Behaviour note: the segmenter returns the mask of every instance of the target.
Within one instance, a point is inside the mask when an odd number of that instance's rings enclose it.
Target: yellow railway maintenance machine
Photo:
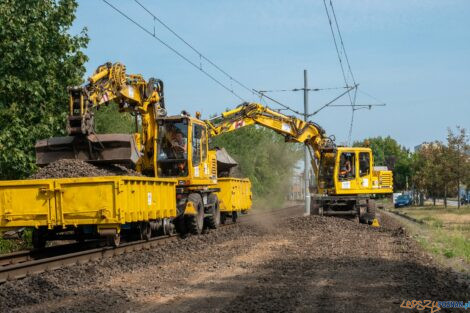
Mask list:
[[[375,169],[371,148],[351,147],[337,147],[331,139],[325,135],[325,131],[318,125],[312,122],[307,122],[291,116],[287,116],[256,103],[246,103],[233,110],[225,112],[221,115],[206,122],[209,126],[213,136],[227,132],[233,131],[239,128],[250,125],[258,125],[269,128],[285,137],[285,142],[303,143],[309,148],[312,164],[316,179],[316,187],[311,190],[312,195],[311,210],[312,214],[341,216],[358,218],[362,223],[371,223],[375,218],[375,202],[370,196],[376,194],[391,194],[393,190],[392,171]]]
[[[254,124],[269,128],[285,137],[286,141],[306,144],[312,155],[312,166],[316,175],[318,188],[314,194],[313,211],[319,214],[336,214],[357,216],[363,220],[369,219],[375,214],[369,194],[392,193],[392,177],[390,171],[374,171],[371,149],[336,147],[333,142],[317,124],[281,114],[257,103],[245,103],[234,109],[207,121],[200,120],[198,113],[194,118],[185,112],[176,116],[166,116],[162,81],[152,78],[147,83],[141,75],[129,75],[125,73],[125,65],[107,63],[97,68],[86,86],[70,88],[69,112],[67,130],[69,136],[51,138],[35,143],[37,164],[43,166],[60,159],[77,159],[96,164],[126,164],[148,177],[74,178],[0,182],[0,231],[21,227],[34,227],[33,240],[35,247],[42,247],[47,240],[67,238],[86,239],[104,235],[115,245],[119,244],[121,232],[141,238],[149,238],[154,231],[171,232],[174,224],[179,232],[200,234],[204,227],[215,228],[229,216],[236,222],[238,214],[251,208],[250,180],[229,177],[230,169],[237,164],[222,150],[208,150],[208,138]],[[118,110],[135,116],[136,130],[134,134],[94,134],[94,110],[112,102],[118,103]]]
[[[235,221],[240,212],[245,212],[251,208],[250,180],[226,177],[218,181],[218,167],[225,170],[237,164],[221,151],[210,151],[208,147],[209,133],[205,122],[184,112],[177,116],[166,116],[162,81],[152,78],[147,83],[141,75],[126,75],[124,65],[107,63],[97,68],[84,87],[73,87],[69,89],[70,98],[67,131],[69,136],[50,138],[36,142],[36,160],[40,167],[61,159],[78,159],[94,164],[126,164],[148,177],[95,177],[14,181],[0,182],[0,231],[21,227],[33,227],[33,243],[36,248],[44,246],[46,241],[66,238],[79,240],[106,236],[114,246],[119,244],[121,233],[138,238],[148,238],[155,232],[170,233],[174,225],[180,233],[200,234],[204,228],[215,228],[229,216]],[[94,134],[94,111],[111,102],[117,103],[119,111],[135,115],[136,134]]]

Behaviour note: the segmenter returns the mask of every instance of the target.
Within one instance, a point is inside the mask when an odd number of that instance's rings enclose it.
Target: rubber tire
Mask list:
[[[192,202],[194,207],[197,211],[197,215],[185,215],[185,225],[188,232],[195,235],[201,234],[203,230],[204,226],[204,211],[202,199],[199,193],[193,193],[188,196],[188,202]]]
[[[177,217],[173,220],[173,224],[174,222],[176,232],[182,235],[184,235],[187,233],[187,229],[185,223],[185,219],[184,215],[182,215]]]
[[[375,200],[371,199],[369,199],[367,208],[367,212],[372,219],[375,219],[376,217],[376,205]]]
[[[320,205],[319,201],[315,200],[312,199],[311,204],[311,215],[318,215],[316,216],[320,215]]]
[[[45,248],[47,240],[46,239],[44,232],[40,229],[33,229],[32,236],[32,244],[34,249],[40,249]]]
[[[210,229],[217,229],[219,226],[221,222],[221,216],[219,202],[217,195],[213,193],[210,193],[208,197],[208,202],[209,204],[213,204],[213,206],[211,210],[210,216],[206,217],[204,222],[206,227]]]
[[[238,212],[236,211],[232,211],[232,222],[235,223],[237,222],[238,216]]]

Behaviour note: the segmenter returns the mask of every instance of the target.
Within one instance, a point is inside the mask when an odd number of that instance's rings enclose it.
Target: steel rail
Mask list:
[[[179,237],[176,235],[151,238],[148,242],[144,240],[139,241],[124,243],[117,247],[108,246],[104,247],[91,249],[70,253],[48,257],[17,263],[0,267],[0,284],[5,283],[6,281],[19,279],[30,275],[58,269],[60,268],[77,264],[83,264],[92,261],[108,258],[130,252],[150,249],[159,245],[165,242],[176,240]]]
[[[177,240],[181,238],[179,234],[170,235],[155,237],[147,241],[143,240],[123,243],[117,247],[108,246],[82,250],[64,254],[60,254],[60,251],[67,251],[67,249],[76,249],[81,246],[78,244],[70,244],[29,251],[21,251],[4,255],[0,255],[0,285],[8,281],[20,279],[31,275],[54,270],[65,267],[113,257],[127,253],[144,250],[148,250],[165,243]],[[299,206],[295,205],[281,209],[266,211],[248,215],[251,216],[257,216],[267,214],[269,215],[276,214]],[[219,225],[223,227],[239,225],[250,221],[243,218],[236,223],[231,222]],[[98,242],[91,242],[96,245]],[[50,254],[54,256],[47,256]]]

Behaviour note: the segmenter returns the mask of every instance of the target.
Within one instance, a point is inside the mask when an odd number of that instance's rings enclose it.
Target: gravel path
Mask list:
[[[468,284],[450,271],[436,267],[432,259],[418,249],[416,243],[409,238],[392,218],[384,215],[382,219],[383,227],[378,229],[341,219],[325,217],[286,217],[302,213],[298,208],[282,214],[253,214],[242,219],[242,223],[198,236],[192,236],[150,251],[132,253],[116,258],[59,270],[0,285],[0,312],[260,312],[412,312],[399,307],[403,300],[467,300],[469,296]]]

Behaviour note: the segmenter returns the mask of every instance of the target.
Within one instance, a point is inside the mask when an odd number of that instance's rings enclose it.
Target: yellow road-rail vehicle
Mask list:
[[[357,218],[364,223],[371,223],[375,217],[375,203],[371,196],[378,194],[391,194],[393,190],[392,171],[374,168],[372,149],[363,147],[344,147],[336,146],[333,140],[325,134],[324,130],[316,123],[304,121],[295,117],[285,115],[257,103],[245,103],[233,110],[225,112],[221,115],[205,122],[209,125],[212,136],[232,131],[248,125],[258,125],[269,128],[285,137],[285,142],[301,143],[305,144],[310,152],[311,165],[316,179],[314,187],[310,188],[311,196],[311,214],[352,217]]]
[[[145,178],[131,176],[70,178],[10,181],[0,182],[0,231],[21,227],[33,227],[33,245],[39,249],[49,240],[73,238],[79,240],[104,236],[114,245],[118,245],[122,234],[148,238],[155,231],[167,233],[175,229],[180,232],[198,234],[205,228],[217,228],[229,216],[235,221],[240,213],[250,210],[252,201],[250,180],[226,177],[218,181],[218,167],[221,171],[232,168],[237,163],[222,151],[209,150],[209,133],[205,122],[184,112],[176,116],[167,116],[164,102],[163,81],[151,78],[147,83],[141,75],[126,75],[124,65],[107,63],[99,67],[84,86],[69,88],[70,99],[67,126],[68,136],[50,138],[36,142],[36,160],[40,167],[62,159],[79,159],[96,165],[109,164],[125,164],[144,174]],[[118,111],[135,115],[136,129],[135,134],[95,134],[94,129],[94,111],[112,101],[118,104]]]
[[[147,82],[141,75],[129,75],[125,73],[125,65],[106,63],[98,68],[85,86],[70,88],[69,113],[67,127],[68,136],[37,141],[36,147],[37,165],[42,166],[61,159],[78,159],[94,164],[127,164],[147,177],[126,177],[72,178],[0,182],[0,231],[20,227],[33,227],[33,242],[36,248],[43,246],[47,240],[66,238],[84,239],[105,236],[115,245],[119,244],[121,232],[147,238],[155,231],[166,233],[173,231],[173,226],[180,232],[198,234],[206,227],[215,228],[229,216],[236,222],[238,214],[251,208],[251,189],[250,180],[230,177],[230,169],[237,164],[222,150],[209,150],[209,138],[250,125],[267,127],[284,136],[286,141],[305,144],[311,153],[312,166],[318,185],[313,191],[312,212],[317,214],[358,216],[363,220],[373,218],[375,208],[369,195],[393,192],[391,171],[375,170],[370,148],[337,147],[318,124],[282,114],[256,103],[245,103],[210,120],[201,120],[198,112],[194,118],[184,111],[179,115],[167,117],[162,81],[152,78]],[[112,101],[118,104],[118,111],[135,115],[136,129],[135,134],[95,134],[94,129],[94,111]]]

